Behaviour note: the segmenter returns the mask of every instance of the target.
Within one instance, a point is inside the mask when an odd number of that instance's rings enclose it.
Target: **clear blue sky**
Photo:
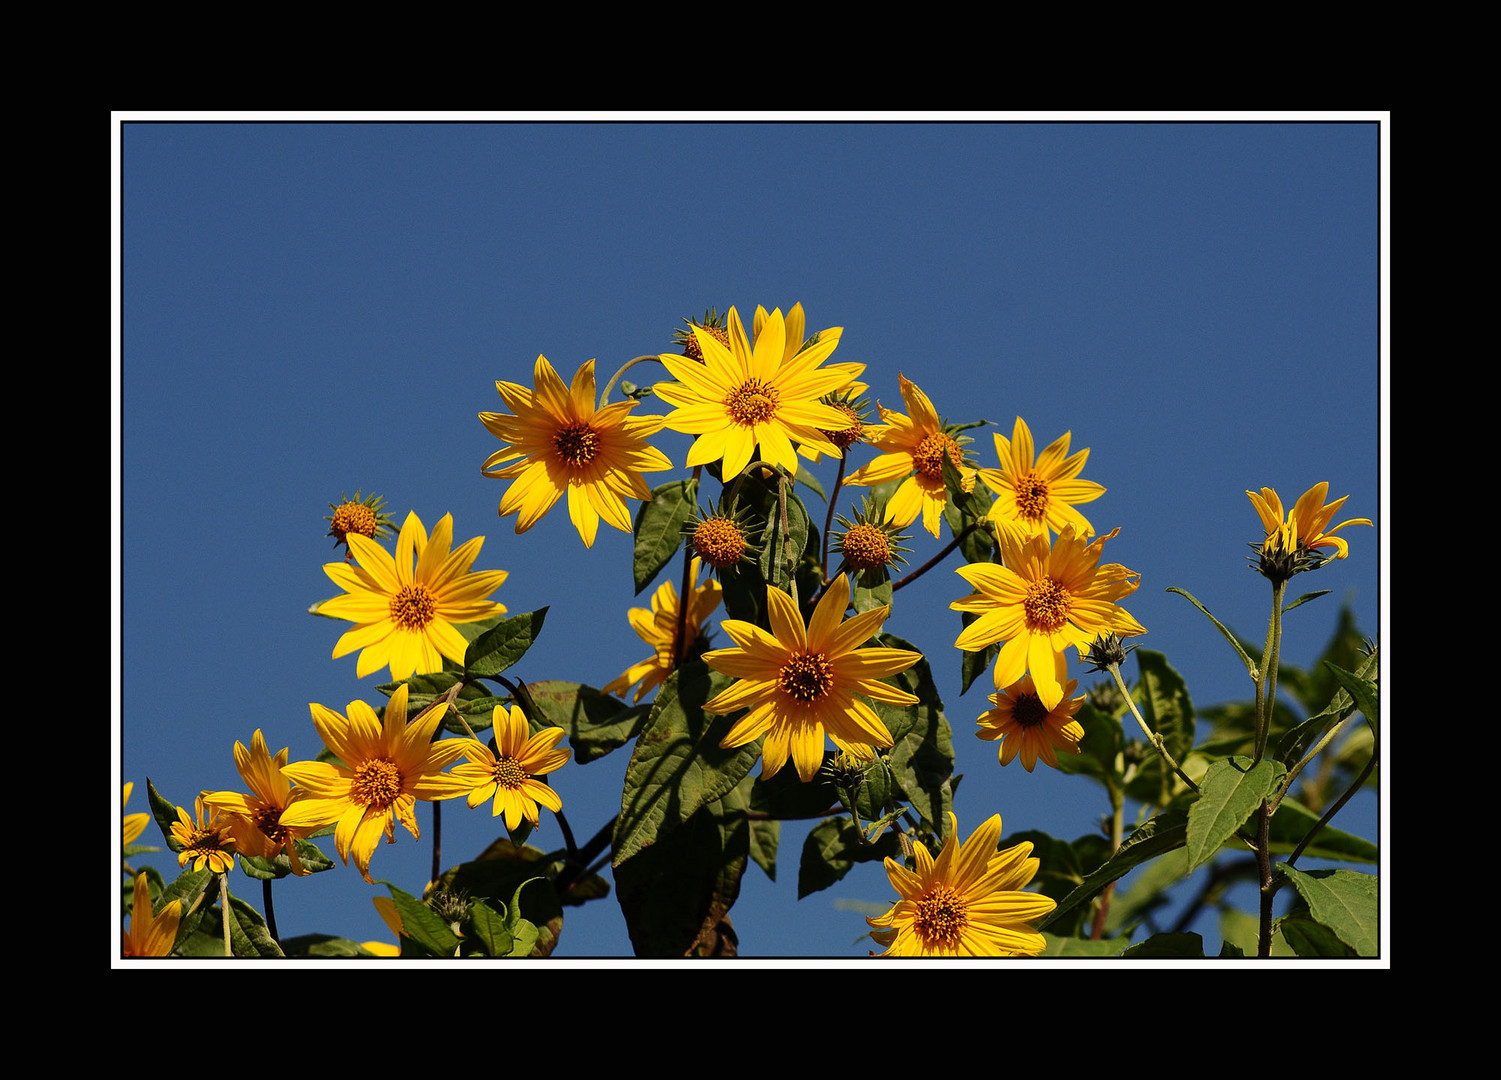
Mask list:
[[[383,493],[397,518],[454,516],[456,538],[487,537],[477,568],[511,571],[496,597],[515,614],[551,605],[543,638],[513,675],[602,685],[646,653],[625,619],[632,605],[631,537],[606,527],[586,552],[561,505],[524,536],[495,514],[505,484],[479,475],[496,443],[476,414],[502,408],[494,380],[529,382],[539,352],[567,376],[592,357],[604,378],[630,356],[671,350],[670,331],[706,308],[805,307],[810,328],[845,327],[835,360],[864,362],[872,397],[901,410],[897,372],[915,380],[949,420],[1028,421],[1040,447],[1067,430],[1092,453],[1084,474],[1109,490],[1085,510],[1098,529],[1122,528],[1105,555],[1141,573],[1141,588],[1126,604],[1203,705],[1251,695],[1243,670],[1203,617],[1166,587],[1186,587],[1231,627],[1257,640],[1264,634],[1269,591],[1244,560],[1260,525],[1244,491],[1271,485],[1289,502],[1321,479],[1349,499],[1341,516],[1382,519],[1379,127],[1373,123],[124,123],[120,126],[121,779],[137,782],[130,810],[146,811],[145,778],[185,807],[200,788],[243,790],[231,749],[257,729],[299,761],[320,750],[307,706],[373,702],[388,673],[356,680],[354,656],[330,659],[343,624],[306,615],[307,605],[338,593],[320,567],[340,557],[325,534],[329,502],[358,488]],[[900,594],[888,628],[928,653],[955,737],[962,833],[999,811],[1007,833],[1035,828],[1069,839],[1091,831],[1107,808],[1101,790],[1082,778],[997,764],[995,746],[973,736],[989,678],[959,696],[958,557]],[[864,957],[864,919],[834,902],[894,899],[880,865],[861,866],[833,889],[796,901],[796,867],[805,827],[784,825],[777,883],[752,864],[733,912],[743,955]],[[1380,529],[1350,529],[1351,557],[1293,583],[1334,593],[1288,615],[1283,658],[1311,664],[1348,598],[1366,635],[1380,630]],[[277,883],[280,932],[388,939],[355,868]],[[617,811],[627,752],[552,776],[576,835],[589,836]],[[567,911],[558,956],[630,955],[614,897]],[[475,855],[504,828],[458,801],[444,809],[446,865]],[[430,848],[403,833],[375,853],[371,873],[419,893]],[[1375,838],[1374,798],[1336,823]],[[679,468],[648,483],[681,477],[688,436],[654,439]],[[942,543],[915,531],[914,565]],[[140,859],[175,877],[175,858],[166,852]],[[259,887],[236,871],[231,884],[258,904]],[[561,845],[556,823],[546,817],[537,844]],[[989,429],[974,448],[993,467]]]

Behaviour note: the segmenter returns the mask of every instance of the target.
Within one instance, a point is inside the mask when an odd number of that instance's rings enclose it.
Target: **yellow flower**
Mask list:
[[[356,677],[363,677],[388,665],[394,681],[441,670],[444,656],[462,666],[468,643],[453,625],[476,621],[506,612],[504,605],[485,599],[509,577],[506,571],[469,572],[485,538],[477,536],[451,552],[453,517],[446,514],[437,524],[430,540],[420,519],[410,512],[397,538],[395,559],[374,541],[352,532],[347,537],[359,566],[340,563],[324,564],[325,573],[347,592],[317,606],[318,613],[358,624],[339,639],[332,654],[335,660],[360,649]]]
[[[901,391],[909,416],[878,406],[885,428],[870,440],[879,455],[845,480],[849,486],[872,486],[907,476],[887,502],[885,520],[903,528],[909,525],[921,514],[924,527],[936,538],[939,534],[939,521],[948,498],[942,470],[943,459],[946,454],[966,483],[972,486],[977,471],[965,465],[960,443],[945,431],[941,421],[925,393],[899,373]]]
[[[651,602],[651,609],[633,608],[628,611],[629,622],[640,638],[655,649],[654,655],[632,666],[601,689],[603,693],[623,696],[638,683],[632,703],[639,703],[644,696],[663,683],[677,666],[674,644],[677,640],[679,605],[676,587],[667,580],[656,591]],[[695,557],[690,564],[691,595],[681,638],[685,651],[696,642],[708,617],[721,602],[721,585],[711,578],[698,586],[701,561]]]
[[[1007,765],[1020,754],[1024,769],[1030,773],[1039,759],[1052,768],[1059,768],[1055,750],[1078,755],[1084,728],[1074,717],[1085,700],[1084,696],[1070,698],[1077,686],[1077,680],[1069,680],[1064,690],[1064,698],[1051,709],[1042,704],[1031,676],[1027,675],[1006,690],[990,695],[989,699],[995,707],[977,718],[981,729],[976,736],[987,741],[1002,740],[999,749],[1000,765]]]
[[[711,667],[739,680],[703,706],[705,712],[728,713],[750,708],[719,743],[722,748],[740,747],[764,735],[761,779],[775,775],[791,758],[803,783],[813,779],[821,765],[826,731],[837,747],[863,762],[873,759],[873,747],[893,746],[891,735],[874,711],[855,694],[897,705],[915,704],[917,697],[878,680],[909,669],[922,658],[922,653],[890,648],[856,648],[879,631],[891,608],[871,609],[841,623],[849,598],[849,579],[839,574],[830,584],[806,626],[796,605],[786,593],[768,586],[767,607],[772,633],[744,620],[726,620],[720,625],[738,647],[707,652],[702,659]]]
[[[1045,533],[1024,538],[1008,529],[998,529],[1003,564],[972,563],[955,570],[979,592],[951,603],[950,608],[980,615],[955,639],[956,648],[979,651],[998,641],[1006,641],[996,660],[994,679],[997,690],[1016,684],[1029,669],[1042,704],[1051,712],[1064,697],[1067,672],[1065,649],[1073,645],[1082,656],[1098,634],[1114,631],[1123,636],[1142,634],[1147,630],[1115,602],[1133,592],[1139,586],[1139,575],[1119,564],[1098,565],[1105,541],[1118,536],[1119,528],[1090,542],[1076,534],[1073,525],[1066,525],[1051,546]]]
[[[311,873],[301,865],[294,841],[308,837],[315,827],[290,828],[280,820],[287,809],[308,794],[305,789],[294,789],[281,770],[288,764],[289,748],[283,748],[272,758],[260,728],[253,733],[250,750],[237,740],[233,749],[237,768],[252,795],[224,791],[207,793],[205,805],[228,814],[230,834],[235,838],[238,852],[272,860],[278,853],[285,852],[295,875]]]
[[[534,828],[539,822],[539,803],[555,813],[561,810],[561,799],[551,787],[535,778],[556,770],[568,762],[570,750],[554,748],[567,735],[562,727],[551,727],[529,736],[529,726],[522,709],[513,705],[508,712],[505,706],[496,706],[493,713],[493,727],[496,751],[476,740],[463,740],[463,753],[470,760],[453,768],[448,775],[466,791],[468,807],[473,808],[493,799],[492,817],[503,814],[507,830],[515,830],[524,817]]]
[[[1260,493],[1246,492],[1261,519],[1266,535],[1263,550],[1269,554],[1279,550],[1291,554],[1301,548],[1309,552],[1319,548],[1333,548],[1335,558],[1344,559],[1348,554],[1348,542],[1334,534],[1348,525],[1373,525],[1372,520],[1364,518],[1350,519],[1330,528],[1329,523],[1348,495],[1324,505],[1329,486],[1327,482],[1321,482],[1304,493],[1284,520],[1282,503],[1274,489],[1262,487]]]
[[[502,497],[498,510],[501,517],[517,513],[516,533],[528,531],[567,491],[569,516],[586,546],[592,548],[600,519],[621,531],[632,532],[631,515],[623,499],[651,500],[652,496],[640,473],[672,468],[667,457],[644,441],[662,428],[662,417],[627,417],[638,402],[630,399],[596,409],[594,359],[580,366],[568,388],[543,355],[538,355],[534,370],[535,391],[503,380],[494,384],[512,414],[485,412],[478,414],[488,431],[508,445],[488,456],[481,469],[485,476],[514,481]]]
[[[123,955],[128,958],[166,957],[173,948],[181,915],[181,901],[171,900],[153,915],[146,873],[142,872],[135,878],[132,909],[129,928],[124,930],[122,936]]]
[[[824,370],[845,369],[849,374],[848,381],[821,398],[822,402],[829,405],[846,416],[846,425],[834,430],[820,429],[821,433],[842,452],[860,440],[864,430],[859,412],[848,400],[864,393],[868,386],[855,378],[865,369],[863,364],[828,364]],[[788,364],[805,346],[806,318],[800,302],[794,304],[785,317],[784,328],[785,342],[781,364]],[[753,340],[759,340],[771,317],[763,306],[758,305],[753,319]],[[843,327],[832,327],[815,333],[806,343],[810,346],[819,342],[840,341]],[[812,462],[821,461],[820,449],[804,444],[798,446],[798,453]]]
[[[205,820],[205,793],[201,793],[195,800],[196,823],[183,807],[177,807],[178,821],[172,824],[170,830],[175,841],[183,847],[178,854],[179,867],[183,867],[193,860],[195,872],[207,867],[214,874],[225,873],[233,867],[235,842],[229,831],[229,819],[215,810],[209,810],[209,818]]]
[[[747,466],[757,445],[763,461],[794,473],[798,464],[793,442],[805,444],[837,458],[841,452],[819,429],[838,430],[848,425],[844,414],[817,399],[845,385],[864,365],[821,365],[839,343],[837,337],[823,339],[785,360],[788,343],[786,328],[780,309],[772,312],[752,346],[736,309],[731,307],[728,318],[729,348],[701,329],[693,330],[704,358],[703,364],[667,353],[658,357],[678,382],[655,384],[653,392],[675,408],[662,419],[666,428],[698,436],[688,454],[687,465],[693,467],[722,460],[722,478],[727,482]]]
[[[1057,903],[1044,895],[1022,891],[1039,869],[1039,859],[1030,857],[1033,845],[1027,841],[997,853],[1002,824],[998,813],[983,823],[961,844],[957,844],[957,819],[947,812],[949,835],[936,862],[921,843],[914,844],[915,869],[910,871],[890,857],[884,859],[888,877],[900,898],[886,915],[867,918],[874,941],[887,948],[882,957],[1035,956],[1046,948],[1046,940],[1029,925],[1053,910]]]
[[[382,833],[388,844],[395,841],[395,822],[399,820],[414,838],[421,838],[415,815],[415,802],[441,800],[464,794],[468,788],[440,772],[463,753],[466,740],[431,741],[443,717],[444,706],[430,708],[407,724],[408,686],[402,683],[391,696],[382,722],[364,701],[350,701],[347,717],[316,703],[310,705],[313,722],[325,745],[343,764],[307,761],[284,766],[282,775],[309,791],[281,813],[280,824],[288,828],[319,827],[335,822],[335,845],[346,866],[351,856],[365,881],[373,884],[368,865]]]
[[[150,815],[146,813],[124,815],[122,822],[124,846],[129,846],[139,837],[146,827],[150,820]],[[126,782],[123,787],[123,795],[122,808],[128,804],[133,788],[133,782]]]
[[[1035,457],[1031,432],[1022,418],[1017,416],[1011,440],[996,432],[994,438],[1000,469],[979,469],[979,478],[997,494],[988,516],[999,524],[1009,523],[1027,535],[1061,531],[1064,525],[1072,524],[1079,536],[1093,535],[1094,527],[1072,504],[1086,503],[1098,498],[1106,489],[1097,483],[1076,478],[1085,465],[1089,452],[1087,448],[1071,456],[1068,452],[1072,432],[1067,432]]]

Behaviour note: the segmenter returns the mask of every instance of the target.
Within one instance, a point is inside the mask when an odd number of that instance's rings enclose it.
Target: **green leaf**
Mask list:
[[[403,956],[409,955],[408,941],[417,944],[425,954],[435,957],[450,957],[455,955],[460,940],[444,920],[431,909],[426,903],[386,881],[380,881],[388,890],[401,922]]]
[[[1290,768],[1304,757],[1325,734],[1354,713],[1359,705],[1333,674],[1344,669],[1326,659],[1320,672],[1325,677],[1317,682],[1307,675],[1298,681],[1302,687],[1296,694],[1302,702],[1309,695],[1322,693],[1328,704],[1318,713],[1301,724],[1290,727],[1277,742],[1275,757]],[[1357,683],[1367,684],[1378,670],[1377,656],[1366,656],[1353,675]],[[1325,655],[1335,650],[1334,643]],[[1372,709],[1377,708],[1376,702],[1372,700]]]
[[[1338,666],[1326,660],[1323,664],[1335,677],[1343,688],[1351,697],[1370,725],[1373,731],[1379,735],[1379,693],[1377,683]]]
[[[1200,784],[1199,798],[1189,807],[1186,841],[1189,858],[1189,872],[1215,857],[1223,843],[1232,837],[1276,788],[1287,770],[1280,764],[1267,759],[1253,763],[1250,758],[1238,756],[1210,764]]]
[[[503,912],[517,944],[509,955],[546,956],[555,948],[563,925],[563,902],[551,880],[563,863],[534,848],[513,843],[503,836],[491,843],[476,859],[453,868],[440,875],[437,886],[487,903],[492,909]],[[602,894],[603,883],[590,875],[573,885],[566,903],[575,903]],[[517,952],[521,947],[521,920],[531,924],[539,931],[523,955]],[[540,876],[546,883],[518,891],[522,885]]]
[[[1273,932],[1279,934],[1297,956],[1304,958],[1320,958],[1353,959],[1357,954],[1328,928],[1308,918],[1288,917],[1276,921]]]
[[[487,957],[498,958],[511,956],[516,944],[505,918],[481,901],[474,901],[469,908],[466,919],[466,933],[464,941],[466,952],[472,946],[477,946]]]
[[[924,658],[911,668],[886,680],[919,698],[916,705],[901,706],[872,701],[872,708],[891,732],[895,742],[889,757],[892,774],[903,796],[921,816],[925,828],[936,833],[947,827],[942,814],[951,807],[954,754],[951,731],[927,662]],[[882,634],[875,640],[883,647],[917,651],[912,644],[892,634]]]
[[[1090,901],[1109,884],[1123,876],[1135,867],[1183,846],[1186,841],[1187,814],[1180,810],[1171,810],[1160,813],[1139,827],[1127,838],[1114,856],[1084,878],[1083,882],[1058,903],[1058,907],[1035,926],[1039,930],[1056,924],[1077,907]]]
[[[653,489],[652,499],[639,507],[634,525],[635,543],[633,566],[635,593],[639,595],[674,556],[683,542],[683,530],[694,517],[696,511],[697,481],[691,478],[667,483]]]
[[[584,684],[553,680],[528,683],[527,689],[538,709],[544,716],[547,726],[560,726],[568,732],[575,762],[581,764],[596,760],[635,738],[649,715],[651,706],[646,704],[626,707],[618,700]]]
[[[275,880],[293,875],[291,863],[285,852],[279,852],[272,860],[248,855],[242,852],[239,858],[241,869],[248,877],[257,880]],[[305,870],[316,873],[332,869],[336,864],[324,854],[321,848],[307,840],[297,839],[294,843],[299,861]]]
[[[884,566],[876,570],[863,572],[855,575],[852,591],[852,603],[856,613],[881,607],[887,607],[892,604],[893,590],[889,573]]]
[[[702,704],[729,687],[734,680],[693,660],[674,672],[660,690],[646,724],[639,735],[626,774],[621,811],[614,829],[614,864],[616,868],[690,818],[705,805],[725,796],[747,775],[760,753],[760,740],[735,749],[720,749],[719,742],[730,732],[732,718],[703,713]]]
[[[995,642],[981,650],[973,651],[961,650],[961,696],[966,693],[973,681],[989,669],[998,655],[1001,643]],[[961,612],[961,623],[966,628],[980,616],[972,612]]]
[[[800,860],[797,899],[827,888],[841,880],[855,864],[900,857],[900,842],[894,832],[886,832],[873,844],[862,844],[848,817],[827,818],[812,829],[804,842]]]
[[[1169,903],[1168,891],[1188,873],[1188,856],[1184,849],[1169,852],[1145,865],[1130,879],[1129,888],[1118,889],[1114,892],[1106,918],[1105,930],[1108,934],[1119,935],[1129,926]]]
[[[1177,587],[1169,587],[1166,591],[1170,593],[1176,593],[1186,598],[1207,617],[1231,645],[1245,666],[1249,674],[1254,676],[1257,671],[1257,663],[1253,661],[1236,636],[1208,611],[1209,610],[1191,594],[1185,590]]]
[[[1164,654],[1138,647],[1135,651],[1141,677],[1132,692],[1149,727],[1162,736],[1169,753],[1181,763],[1192,748],[1195,732],[1195,714],[1183,679],[1167,662]],[[1165,807],[1171,800],[1180,782],[1157,754],[1152,751],[1126,790],[1130,796],[1151,805]]]
[[[1331,931],[1359,956],[1371,957],[1379,954],[1379,907],[1378,882],[1376,876],[1348,870],[1317,870],[1305,872],[1280,863],[1279,868],[1288,878],[1306,904],[1313,920]]]
[[[1097,709],[1086,699],[1074,716],[1084,729],[1084,735],[1079,744],[1080,754],[1056,754],[1060,772],[1087,775],[1102,781],[1107,776],[1119,776],[1118,759],[1125,745],[1124,731],[1120,720]]]
[[[779,847],[780,821],[753,819],[749,821],[750,833],[749,855],[757,863],[773,882],[776,877],[776,859]]]
[[[785,531],[782,526],[780,506],[774,494],[771,500],[758,563],[761,574],[767,583],[788,592],[792,578],[789,562],[794,565],[807,545],[812,527],[806,508],[797,496],[789,489],[786,498],[787,522]],[[791,560],[787,555],[790,546]]]
[[[174,838],[170,827],[179,821],[178,806],[158,793],[149,777],[146,778],[148,798],[154,820],[164,837],[169,850],[175,853],[183,851],[183,845]]]
[[[1370,841],[1334,828],[1325,824],[1302,853],[1304,857],[1340,861],[1376,864],[1379,858],[1379,847]],[[1289,854],[1318,821],[1318,816],[1294,799],[1284,797],[1269,824],[1269,850],[1275,854]]]
[[[1052,934],[1043,934],[1047,947],[1041,955],[1050,958],[1110,958],[1118,956],[1129,944],[1129,938],[1089,940],[1071,936],[1056,936]]]
[[[802,483],[813,491],[823,500],[827,503],[827,497],[821,485],[817,479],[800,461],[797,466],[795,477],[796,481]]]
[[[482,677],[495,676],[506,670],[522,658],[540,633],[548,608],[544,607],[535,611],[506,619],[473,641],[466,652],[465,665],[470,674]]]
[[[1123,959],[1199,959],[1204,957],[1202,936],[1196,933],[1158,933],[1138,944],[1132,945],[1121,953]]]
[[[1324,595],[1327,595],[1331,590],[1325,589],[1304,594],[1283,607],[1283,614],[1299,606]]]

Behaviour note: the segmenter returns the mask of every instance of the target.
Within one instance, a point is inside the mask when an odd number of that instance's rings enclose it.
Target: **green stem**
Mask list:
[[[268,878],[263,880],[263,905],[267,929],[271,937],[280,947],[280,942],[275,919],[272,891],[273,879]]]
[[[660,361],[658,354],[638,356],[627,362],[616,372],[605,386],[600,398],[599,408],[604,408],[608,401],[609,393],[621,377],[631,366],[644,361]]]
[[[1111,664],[1107,666],[1131,711],[1149,742],[1163,760],[1186,785],[1197,794],[1199,790],[1197,784],[1185,773],[1167,749],[1163,738],[1158,734],[1153,732],[1142,717],[1120,673],[1118,664]]]
[[[1362,771],[1355,779],[1352,785],[1337,799],[1299,842],[1285,862],[1290,866],[1299,857],[1313,838],[1354,795],[1364,784],[1376,766],[1377,758],[1377,748],[1373,746],[1371,756]]]
[[[899,590],[937,565],[958,547],[968,535],[984,523],[978,521],[973,521],[968,524],[942,549],[925,563],[892,582],[892,592]]]
[[[834,516],[836,501],[845,475],[846,459],[841,455],[835,482],[828,501],[826,516],[824,527],[820,565],[826,583],[829,579],[828,566],[829,533]]]
[[[218,875],[221,898],[222,924],[223,932],[224,954],[227,958],[233,956],[231,940],[230,917],[230,897],[227,872],[222,872]]]
[[[1256,738],[1253,764],[1262,760],[1275,706],[1277,674],[1279,664],[1282,606],[1286,585],[1284,581],[1274,583],[1272,609],[1266,642],[1257,679],[1256,702]]]
[[[1107,773],[1105,781],[1112,809],[1111,858],[1119,851],[1123,838],[1123,824],[1124,792],[1114,783],[1114,777]],[[1106,922],[1116,884],[1113,880],[1106,887],[1101,894],[1090,936],[1092,940],[1102,940]]]

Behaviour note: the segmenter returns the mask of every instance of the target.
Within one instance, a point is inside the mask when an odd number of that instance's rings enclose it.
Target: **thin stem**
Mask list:
[[[1272,714],[1275,707],[1277,675],[1279,663],[1282,605],[1286,584],[1285,581],[1273,583],[1272,613],[1269,622],[1267,639],[1257,680],[1256,705],[1256,739],[1253,765],[1264,757],[1266,739],[1270,728]]]
[[[1362,771],[1356,778],[1350,788],[1339,797],[1301,840],[1286,860],[1287,865],[1292,865],[1316,835],[1364,784],[1376,766],[1377,752],[1373,745],[1371,756]]]
[[[263,905],[268,932],[280,947],[280,942],[275,919],[272,890],[274,879],[268,878],[263,880]]]
[[[684,657],[687,613],[690,602],[690,591],[692,587],[691,574],[693,547],[691,543],[685,543],[682,577],[682,584],[679,595],[679,610],[674,633],[672,657],[672,666],[675,671],[680,665]],[[694,466],[692,477],[695,494],[702,466]]]
[[[836,502],[844,478],[846,465],[846,458],[841,455],[835,482],[829,498],[824,526],[820,564],[826,583],[829,579],[828,566],[829,535],[834,515]]]
[[[631,366],[644,361],[660,361],[659,355],[651,354],[636,357],[626,363],[616,372],[605,386],[600,398],[599,408],[603,408],[608,402],[609,393],[621,377]]]
[[[1197,785],[1182,769],[1168,750],[1161,735],[1153,732],[1142,717],[1120,673],[1118,664],[1110,664],[1107,668],[1115,679],[1116,683],[1129,707],[1149,742],[1165,762],[1191,790],[1196,793],[1200,790]]]
[[[233,957],[231,941],[230,918],[230,895],[228,885],[228,876],[227,871],[218,875],[221,898],[222,921],[224,950],[225,957]]]
[[[921,576],[938,564],[957,548],[968,535],[984,523],[977,521],[973,521],[968,524],[942,549],[934,556],[925,563],[894,581],[892,585],[893,592],[900,589],[913,580]]]
[[[1123,823],[1124,793],[1114,782],[1114,778],[1107,773],[1105,781],[1112,809],[1111,858],[1119,851],[1123,837]],[[1113,898],[1116,882],[1111,881],[1102,892],[1090,935],[1092,940],[1102,940],[1109,909]]]
[[[434,799],[431,803],[433,818],[433,832],[432,865],[430,877],[430,881],[437,882],[441,869],[441,802]]]
[[[1276,890],[1272,887],[1272,879],[1269,849],[1269,830],[1270,814],[1267,802],[1263,800],[1259,810],[1256,843],[1256,855],[1260,880],[1260,913],[1258,943],[1258,958],[1270,957],[1272,930],[1272,907]]]

